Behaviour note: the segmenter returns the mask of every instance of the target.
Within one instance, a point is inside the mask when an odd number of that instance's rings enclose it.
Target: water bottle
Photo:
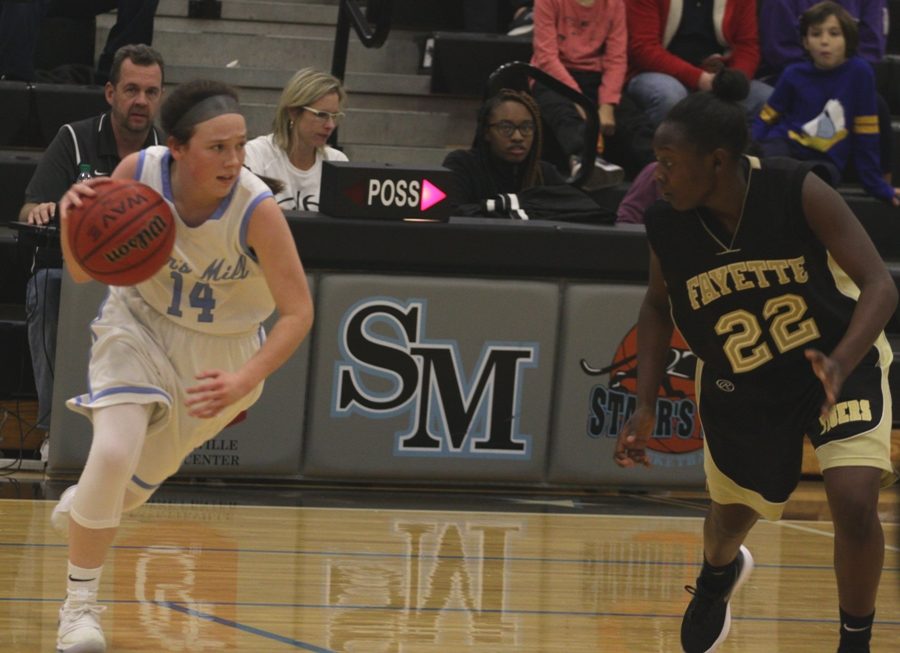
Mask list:
[[[88,163],[81,163],[79,166],[79,171],[75,181],[78,183],[92,178],[91,165]]]

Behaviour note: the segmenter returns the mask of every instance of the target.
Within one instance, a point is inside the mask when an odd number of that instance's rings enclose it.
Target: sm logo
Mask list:
[[[334,376],[332,416],[345,417],[355,413],[370,418],[389,418],[408,413],[409,426],[395,434],[395,453],[399,455],[470,457],[531,457],[531,437],[520,432],[521,400],[524,370],[537,365],[538,343],[484,343],[471,376],[464,372],[457,340],[428,340],[425,335],[426,300],[411,300],[405,303],[389,298],[370,298],[352,307],[342,319],[339,330],[341,359],[337,362]]]

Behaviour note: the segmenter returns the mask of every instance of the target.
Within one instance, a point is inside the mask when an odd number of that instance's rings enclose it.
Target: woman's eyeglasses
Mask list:
[[[493,128],[505,137],[512,137],[515,131],[518,131],[524,137],[530,136],[534,133],[535,125],[532,121],[528,121],[518,124],[513,123],[509,121],[500,121],[498,122],[489,124],[488,127]]]
[[[330,119],[337,125],[345,115],[345,112],[339,112],[333,113],[316,109],[306,106],[301,106],[300,108],[312,114],[316,120],[322,123],[326,123]]]

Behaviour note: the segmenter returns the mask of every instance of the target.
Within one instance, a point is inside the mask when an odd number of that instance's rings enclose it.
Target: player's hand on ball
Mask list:
[[[110,177],[98,177],[75,183],[68,189],[61,199],[58,205],[61,220],[67,220],[69,211],[74,207],[81,207],[83,204],[82,197],[95,197],[97,193],[94,187],[110,182]]]
[[[614,455],[614,460],[618,466],[628,468],[640,465],[649,467],[651,464],[646,452],[646,447],[654,428],[656,417],[654,411],[644,408],[638,408],[624,424],[617,440]]]
[[[196,375],[199,384],[185,389],[189,396],[185,402],[189,409],[189,416],[200,418],[211,418],[216,416],[224,409],[248,393],[250,389],[244,387],[240,374],[219,370],[207,370]]]
[[[826,397],[821,409],[821,417],[827,417],[839,397],[845,376],[840,366],[834,359],[815,349],[805,349],[805,357],[810,361],[814,373],[823,385]]]
[[[82,274],[106,284],[117,286],[131,286],[146,281],[157,273],[167,263],[177,235],[177,227],[173,213],[163,197],[152,188],[136,180],[97,178],[74,184],[61,199],[62,224],[68,249],[64,253],[68,262],[76,264]]]

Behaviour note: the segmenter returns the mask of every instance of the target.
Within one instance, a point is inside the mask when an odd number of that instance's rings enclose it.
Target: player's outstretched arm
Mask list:
[[[826,390],[826,401],[823,410],[827,412],[839,394],[843,382],[857,365],[878,337],[896,309],[898,298],[897,288],[878,252],[867,233],[842,197],[815,174],[808,173],[803,183],[802,198],[805,217],[809,226],[837,263],[861,290],[847,330],[832,352],[818,352],[809,349],[806,354]]]
[[[638,349],[637,382],[637,408],[623,426],[618,437],[614,453],[614,460],[620,467],[631,467],[639,465],[650,466],[646,451],[646,446],[652,434],[655,422],[656,399],[660,382],[665,369],[666,359],[672,336],[673,326],[669,310],[669,301],[658,258],[651,249],[650,256],[649,285],[640,309],[637,330]]]

